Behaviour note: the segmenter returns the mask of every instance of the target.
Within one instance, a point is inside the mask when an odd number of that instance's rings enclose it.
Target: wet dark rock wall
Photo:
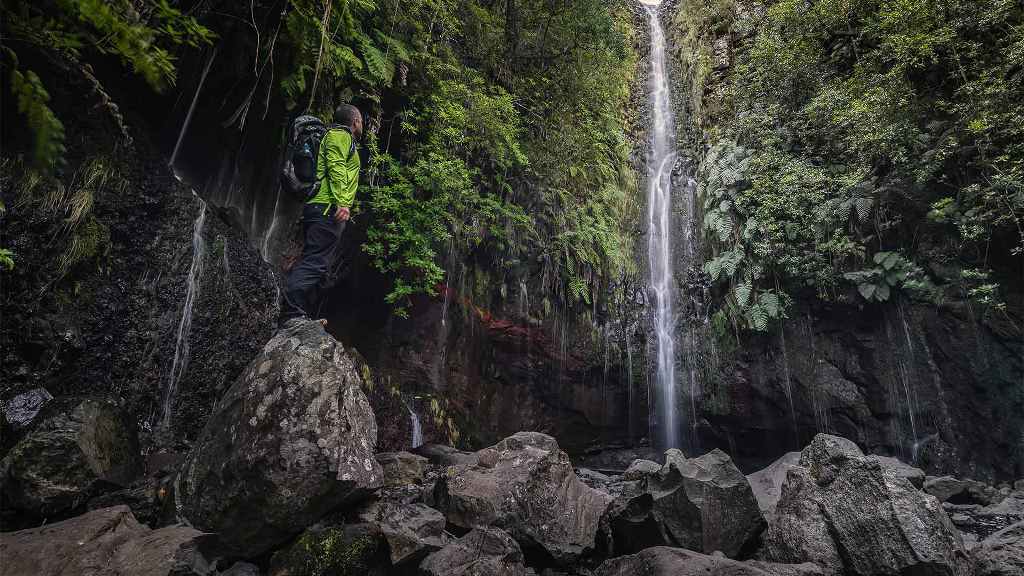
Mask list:
[[[935,474],[951,474],[988,480],[1008,480],[1021,476],[1024,464],[1024,342],[1020,296],[1007,298],[1009,311],[987,313],[960,300],[938,304],[903,300],[880,304],[823,304],[811,294],[798,295],[788,317],[764,334],[746,332],[722,338],[704,330],[690,354],[700,357],[700,386],[690,421],[696,423],[695,445],[702,451],[716,446],[730,452],[745,469],[753,469],[805,444],[818,431],[852,438],[867,452],[897,456]],[[699,165],[710,135],[692,128],[727,122],[721,104],[731,68],[756,29],[760,6],[742,2],[736,6],[737,24],[728,30],[701,31],[712,36],[711,68],[705,83],[694,82],[684,61],[688,30],[673,28],[668,31],[674,68],[673,95],[677,112],[679,152]],[[677,272],[680,293],[692,302],[698,284]],[[668,23],[683,3],[669,0],[661,6],[662,20]],[[683,340],[693,325],[685,316],[680,323],[679,336]],[[676,241],[676,253],[683,249],[682,241]]]
[[[850,438],[872,453],[896,456],[937,475],[948,474],[991,481],[1015,478],[1024,471],[1024,385],[1024,346],[1019,330],[1004,320],[976,318],[966,305],[937,308],[928,305],[896,304],[884,307],[848,308],[819,308],[796,315],[768,335],[748,337],[731,355],[719,377],[708,382],[701,403],[700,437],[704,445],[730,449],[749,466],[759,466],[771,457],[799,447],[817,432],[828,432]],[[792,401],[792,411],[787,394],[787,378]]]
[[[120,399],[138,422],[147,449],[154,447],[154,428],[162,415],[162,401],[175,353],[193,257],[193,231],[201,202],[188,185],[178,181],[167,165],[168,155],[135,107],[148,108],[161,100],[133,100],[130,85],[119,97],[134,139],[130,147],[118,141],[106,118],[95,113],[76,91],[81,87],[52,81],[55,108],[61,110],[68,136],[67,173],[73,173],[98,152],[110,151],[107,164],[124,184],[101,186],[95,193],[91,213],[102,236],[97,253],[61,273],[57,267],[66,243],[58,231],[60,219],[44,215],[36,204],[19,196],[17,183],[6,180],[3,195],[7,210],[3,220],[5,245],[16,253],[16,269],[3,273],[2,316],[3,361],[0,370],[0,400],[34,387],[44,387],[56,397],[104,396]],[[172,430],[159,443],[174,445],[194,438],[224,387],[233,380],[269,336],[276,311],[276,290],[271,268],[266,266],[244,233],[230,224],[233,215],[217,206],[209,206],[201,236],[205,251],[188,342],[191,354],[172,404]],[[37,201],[46,186],[33,193]]]

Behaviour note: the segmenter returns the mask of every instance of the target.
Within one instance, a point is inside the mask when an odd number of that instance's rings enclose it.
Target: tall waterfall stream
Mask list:
[[[661,441],[665,447],[677,447],[680,439],[676,411],[675,321],[673,303],[674,284],[672,258],[671,214],[672,208],[672,172],[676,162],[674,121],[666,68],[665,37],[659,19],[656,6],[646,6],[650,21],[651,53],[650,101],[652,110],[651,143],[648,178],[648,234],[649,286],[652,297],[655,339],[655,385],[657,397],[656,412]]]

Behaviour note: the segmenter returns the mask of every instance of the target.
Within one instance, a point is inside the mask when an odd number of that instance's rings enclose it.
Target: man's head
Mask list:
[[[362,115],[359,109],[353,105],[346,103],[342,103],[336,109],[334,115],[334,122],[350,128],[353,135],[357,140],[362,134],[363,126]]]

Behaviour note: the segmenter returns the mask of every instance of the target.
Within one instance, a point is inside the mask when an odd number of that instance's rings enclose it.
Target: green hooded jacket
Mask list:
[[[361,165],[359,155],[355,148],[351,134],[345,129],[336,128],[328,131],[321,142],[317,164],[317,177],[320,182],[319,192],[308,203],[351,208],[355,198]]]

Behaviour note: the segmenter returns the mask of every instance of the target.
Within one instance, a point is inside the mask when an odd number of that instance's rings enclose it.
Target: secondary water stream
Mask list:
[[[413,449],[423,445],[423,440],[422,425],[419,417],[410,404],[406,402],[405,405],[409,414],[411,422],[411,436],[410,440],[411,444],[410,448]]]
[[[675,323],[673,304],[674,285],[672,259],[671,209],[672,197],[672,172],[676,162],[674,122],[666,68],[665,37],[658,17],[657,6],[647,5],[646,9],[650,19],[651,53],[650,101],[652,111],[651,146],[648,180],[648,228],[649,288],[652,296],[655,343],[655,387],[657,395],[657,419],[660,430],[660,439],[664,447],[677,447],[680,440],[676,408]]]
[[[206,202],[199,198],[200,209],[194,224],[192,243],[192,261],[188,272],[186,295],[176,337],[174,356],[166,387],[164,391],[160,424],[160,429],[166,431],[170,425],[174,398],[180,381],[187,368],[190,356],[190,344],[189,339],[194,307],[202,277],[206,248],[203,232],[207,210]]]

